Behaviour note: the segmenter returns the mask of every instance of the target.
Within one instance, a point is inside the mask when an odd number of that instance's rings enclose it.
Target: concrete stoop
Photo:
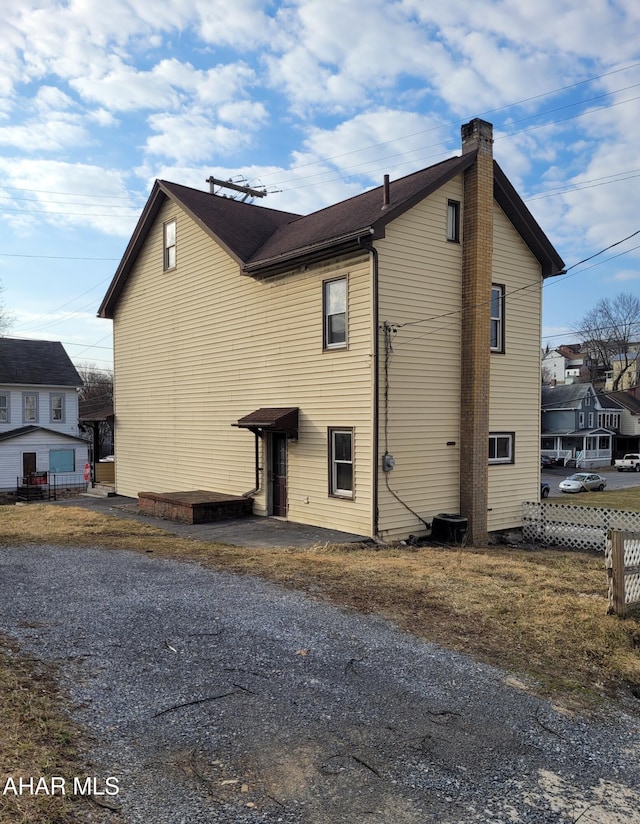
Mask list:
[[[112,485],[102,483],[98,483],[89,487],[83,495],[93,497],[111,497],[116,495],[115,487]]]

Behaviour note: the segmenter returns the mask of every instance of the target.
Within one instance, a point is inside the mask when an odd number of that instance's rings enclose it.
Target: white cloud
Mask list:
[[[149,118],[149,125],[158,134],[148,137],[145,146],[145,152],[174,159],[178,164],[188,160],[192,162],[202,162],[219,153],[228,154],[246,146],[251,140],[250,129],[240,128],[230,128],[214,122],[211,118],[199,112],[194,111],[181,115],[154,115]]]
[[[98,66],[94,66],[89,74],[71,80],[70,85],[87,100],[97,103],[110,111],[128,111],[135,110],[173,108],[179,104],[179,97],[171,83],[167,78],[165,69],[156,67],[151,71],[140,71],[123,63],[119,58],[115,57]]]
[[[29,228],[33,229],[43,221],[51,224],[85,226],[97,229],[103,233],[125,236],[131,232],[139,214],[140,203],[133,200],[128,188],[126,179],[120,172],[86,164],[77,164],[53,161],[0,158],[0,172],[5,190],[11,195],[13,201],[3,201],[2,218],[23,233]],[[3,211],[8,208],[20,211]]]
[[[81,118],[57,113],[52,113],[43,118],[30,121],[22,125],[0,127],[0,145],[9,146],[33,154],[39,152],[50,153],[76,146],[80,146],[89,142],[89,136]]]

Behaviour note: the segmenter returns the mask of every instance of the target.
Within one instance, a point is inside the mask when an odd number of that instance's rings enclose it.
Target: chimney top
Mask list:
[[[493,133],[493,128],[491,123],[477,118],[461,126],[462,150],[463,155],[476,150],[484,151],[492,155]]]

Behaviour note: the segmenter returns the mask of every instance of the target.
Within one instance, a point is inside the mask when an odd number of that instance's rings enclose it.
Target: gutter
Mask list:
[[[246,275],[259,274],[260,270],[275,266],[285,265],[297,259],[332,249],[356,240],[358,247],[362,239],[370,237],[374,231],[371,226],[367,226],[341,236],[332,238],[318,243],[303,247],[252,263],[247,263],[241,268]]]

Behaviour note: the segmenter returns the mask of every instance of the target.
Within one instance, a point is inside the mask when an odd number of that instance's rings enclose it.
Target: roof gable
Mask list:
[[[71,440],[76,442],[87,443],[86,439],[63,432],[56,431],[49,428],[35,425],[26,425],[21,427],[0,433],[0,442],[7,441],[20,438],[27,435],[37,432],[44,432],[56,439],[60,439]]]
[[[571,409],[576,409],[581,407],[587,395],[594,395],[591,384],[585,383],[574,383],[542,387],[542,410]]]
[[[388,183],[388,203],[383,198],[384,186],[375,188],[306,216],[264,208],[165,181],[157,180],[98,313],[102,317],[111,317],[128,276],[165,199],[169,198],[178,205],[238,263],[242,272],[258,277],[285,269],[314,255],[331,254],[359,248],[363,239],[384,237],[385,226],[474,164],[477,152],[470,151]],[[494,197],[541,265],[543,277],[563,272],[564,263],[498,165],[494,161]]]
[[[23,339],[0,338],[0,384],[38,385],[78,387],[82,386],[83,382],[61,343],[56,341],[29,340]]]

